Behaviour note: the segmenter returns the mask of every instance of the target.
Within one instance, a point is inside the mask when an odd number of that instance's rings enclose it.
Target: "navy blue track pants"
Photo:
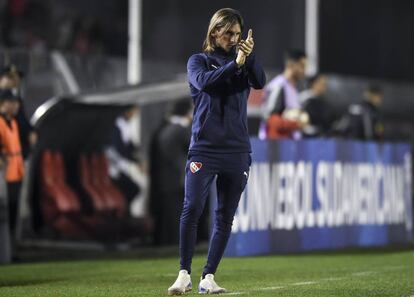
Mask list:
[[[217,154],[201,152],[190,152],[188,158],[186,166],[185,189],[184,203],[180,221],[180,262],[181,268],[191,272],[191,265],[197,234],[197,228],[199,219],[202,213],[209,195],[211,184],[216,176],[217,196],[217,205],[215,211],[215,219],[213,231],[210,240],[207,263],[204,268],[203,275],[210,273],[214,274],[222,257],[230,235],[233,219],[242,193],[247,183],[251,161],[250,153],[235,153]]]

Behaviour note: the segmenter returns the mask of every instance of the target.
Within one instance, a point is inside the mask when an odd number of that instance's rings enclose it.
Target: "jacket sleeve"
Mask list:
[[[224,81],[228,78],[235,74],[238,68],[236,63],[234,60],[219,68],[214,70],[208,70],[206,63],[206,59],[200,54],[197,54],[190,57],[188,61],[187,67],[188,79],[191,84],[200,91],[204,90],[208,87],[213,85]]]
[[[246,65],[248,72],[248,77],[250,86],[255,89],[263,89],[266,83],[266,77],[263,69],[261,65],[257,60],[254,54],[252,54],[247,58]]]

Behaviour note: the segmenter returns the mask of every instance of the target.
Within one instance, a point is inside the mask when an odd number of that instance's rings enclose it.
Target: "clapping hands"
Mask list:
[[[251,53],[253,50],[254,46],[254,42],[252,34],[252,29],[249,29],[248,34],[246,40],[241,40],[238,45],[238,52],[237,56],[236,61],[239,67],[243,65],[245,63],[246,59]]]

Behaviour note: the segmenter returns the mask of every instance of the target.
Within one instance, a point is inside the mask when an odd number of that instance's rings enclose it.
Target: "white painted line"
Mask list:
[[[307,281],[305,282],[299,282],[291,284],[292,286],[296,286],[309,285],[316,284],[320,282],[314,281]]]
[[[274,287],[270,287],[260,288],[256,290],[276,290],[286,288],[283,286],[272,286]]]
[[[373,271],[363,271],[354,273],[350,274],[353,276],[365,276],[370,275],[376,273]]]
[[[346,277],[328,277],[330,278],[326,278],[319,280],[322,281],[337,281],[346,279]]]
[[[249,292],[256,291],[265,291],[278,290],[285,289],[291,286],[302,286],[319,284],[323,282],[334,281],[340,281],[355,276],[368,276],[377,273],[376,271],[362,271],[358,272],[352,273],[342,277],[333,277],[323,278],[316,281],[308,281],[298,282],[287,284],[282,285],[284,286],[276,286],[257,288],[251,288],[253,289],[246,291],[248,292],[237,292],[225,293],[222,295],[234,295],[249,294]],[[390,266],[389,269],[399,269],[404,268],[404,266]],[[412,295],[408,297],[414,297],[414,295]]]
[[[405,269],[406,266],[402,265],[397,265],[399,266],[393,266],[383,267],[384,270],[398,270]],[[412,296],[409,297],[413,297],[414,295]]]

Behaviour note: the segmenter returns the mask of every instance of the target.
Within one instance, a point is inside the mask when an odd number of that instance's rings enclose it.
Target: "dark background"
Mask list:
[[[168,1],[144,1],[143,46],[144,59],[158,59],[185,63],[191,54],[200,51],[206,34],[209,21],[214,12],[223,7],[231,7],[240,11],[244,18],[246,34],[248,28],[252,28],[256,44],[255,49],[263,62],[265,66],[281,68],[284,48],[304,48],[304,27],[305,1],[301,0],[292,1],[288,0],[276,1],[269,0],[251,1],[224,1],[216,0],[195,2],[187,0],[170,0]]]
[[[200,51],[210,18],[215,11],[223,7],[230,7],[240,10],[245,19],[246,28],[253,28],[257,52],[266,68],[276,70],[281,69],[284,50],[288,48],[305,48],[305,0],[260,0],[256,1],[244,0],[213,0],[205,1],[173,0],[159,1],[143,0],[143,23],[142,46],[144,61],[154,61],[158,63],[183,65],[192,53]],[[319,19],[320,36],[319,43],[320,70],[324,72],[412,82],[414,78],[414,1],[406,0],[320,0]],[[128,37],[128,0],[0,0],[1,18],[0,24],[1,28],[0,46],[33,48],[40,45],[48,49],[56,48],[61,50],[83,54],[102,54],[113,56],[126,57]],[[79,41],[86,36],[91,45],[86,49],[79,46]]]
[[[26,73],[25,85],[29,99],[26,105],[29,115],[49,97],[65,94],[67,90],[56,91],[60,87],[50,57],[51,51],[56,49],[63,53],[80,86],[82,91],[97,91],[126,85],[127,52],[128,44],[128,0],[0,0],[0,66],[11,60]],[[319,70],[329,76],[327,96],[339,113],[345,112],[347,105],[361,101],[363,91],[370,82],[380,85],[384,91],[384,103],[381,108],[390,129],[389,136],[393,138],[404,138],[408,135],[414,139],[414,120],[412,116],[414,109],[414,17],[414,0],[319,0]],[[201,1],[179,0],[143,0],[142,28],[143,81],[151,83],[179,78],[184,80],[187,59],[192,54],[200,51],[210,19],[214,12],[223,7],[231,7],[240,10],[245,20],[245,27],[254,29],[255,50],[265,68],[269,80],[283,68],[283,52],[288,48],[305,48],[305,0],[217,0]]]
[[[354,0],[322,0],[320,7],[320,69],[326,72],[408,81],[414,81],[414,1],[406,0],[366,0],[362,1]]]

